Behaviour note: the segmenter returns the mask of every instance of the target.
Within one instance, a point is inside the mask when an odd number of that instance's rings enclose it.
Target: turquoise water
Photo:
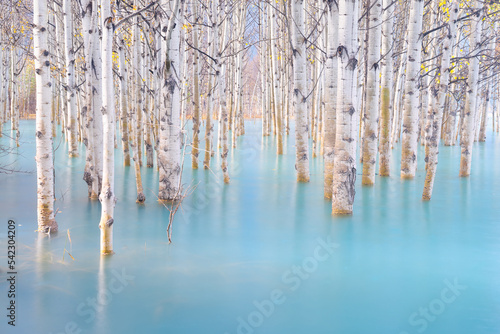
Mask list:
[[[137,206],[133,168],[122,167],[121,152],[117,150],[116,183],[117,198],[114,235],[115,256],[103,258],[99,254],[99,231],[100,203],[87,200],[87,189],[82,177],[85,151],[80,147],[81,158],[66,159],[66,143],[62,141],[56,153],[56,209],[60,232],[51,238],[36,233],[36,175],[32,173],[0,175],[0,218],[3,222],[0,232],[0,287],[0,333],[285,333],[368,333],[401,334],[424,333],[500,334],[500,168],[500,138],[490,133],[487,141],[474,146],[472,176],[466,179],[458,178],[460,152],[458,147],[442,147],[432,202],[420,201],[425,176],[422,164],[414,181],[399,180],[399,148],[394,149],[392,162],[393,178],[377,178],[375,187],[361,188],[359,176],[353,217],[331,217],[330,202],[323,199],[321,160],[315,158],[311,164],[311,183],[298,185],[295,180],[293,135],[288,138],[285,154],[277,158],[272,138],[261,139],[259,122],[247,121],[247,134],[238,140],[239,149],[230,152],[231,185],[222,185],[219,171],[192,170],[187,156],[183,183],[198,186],[175,217],[172,242],[169,246],[166,233],[169,212],[155,201],[158,180],[156,169],[142,168],[147,203]],[[16,328],[7,325],[7,219],[17,222],[17,271]],[[21,121],[21,147],[16,150],[19,154],[1,158],[0,162],[25,171],[34,171],[34,121]],[[13,145],[11,138],[2,137],[1,145]]]

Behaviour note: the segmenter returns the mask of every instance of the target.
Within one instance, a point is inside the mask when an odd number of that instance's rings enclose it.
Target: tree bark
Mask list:
[[[419,102],[419,82],[421,59],[421,40],[424,0],[412,0],[411,4],[410,17],[408,25],[408,41],[407,58],[406,79],[404,101],[403,128],[402,153],[401,164],[401,178],[406,179],[411,179],[415,176],[417,165],[417,153],[419,122],[418,124],[419,112],[418,108]]]
[[[335,147],[334,170],[332,198],[332,214],[339,215],[352,214],[355,194],[356,168],[357,126],[358,126],[356,113],[360,113],[356,109],[357,66],[358,62],[357,57],[358,45],[357,41],[358,19],[358,0],[339,0],[339,12],[338,45],[337,49],[338,65],[337,114]]]
[[[310,178],[309,169],[309,149],[307,111],[307,98],[308,94],[307,85],[307,54],[305,24],[305,5],[304,0],[292,0],[292,16],[293,20],[292,27],[292,39],[293,73],[294,84],[293,97],[293,103],[296,122],[295,133],[296,139],[296,159],[295,168],[297,172],[297,182],[309,182]]]
[[[172,201],[180,199],[181,175],[181,135],[180,116],[181,112],[180,107],[180,76],[182,73],[182,64],[180,61],[180,29],[182,26],[183,1],[179,0],[163,0],[162,4],[165,12],[168,13],[169,17],[164,17],[163,24],[163,31],[167,31],[163,42],[162,53],[162,98],[160,108],[160,139],[158,155],[158,161],[160,174],[159,179],[159,195],[158,197],[160,201]]]
[[[209,169],[210,165],[213,143],[212,145],[213,129],[212,116],[215,104],[215,88],[217,85],[215,71],[213,71],[209,79],[208,96],[208,106],[206,123],[205,138],[204,169]],[[217,2],[213,1],[210,8],[210,20],[211,26],[208,28],[209,52],[212,58],[216,57],[215,53],[218,48],[218,40],[217,9]],[[213,64],[214,68],[217,64]]]
[[[393,36],[394,16],[393,17],[395,5],[389,0],[383,0],[382,27],[382,43],[381,78],[380,116],[380,135],[379,152],[380,156],[379,163],[379,176],[390,176],[391,142],[391,120],[393,116],[393,104],[391,100],[393,83],[393,61],[392,59],[394,34]]]
[[[362,185],[373,185],[375,182],[375,174],[377,153],[378,135],[379,102],[380,90],[379,78],[380,76],[380,66],[379,62],[381,54],[380,48],[381,46],[381,24],[380,19],[382,15],[382,0],[369,0],[368,4],[369,8],[367,12],[367,32],[368,36],[367,40],[368,44],[367,49],[367,67],[366,94],[364,118],[364,125],[363,158]]]
[[[456,20],[458,16],[458,12],[459,8],[457,0],[454,0],[449,9],[450,16],[447,29],[444,40],[441,61],[439,83],[435,84],[430,92],[432,95],[427,118],[426,131],[426,146],[427,158],[426,156],[427,166],[426,176],[422,200],[431,200],[437,166],[439,150],[439,144],[441,136],[442,123],[446,97],[448,90],[450,74],[450,61],[453,47],[452,43],[456,37],[457,29],[457,25]]]
[[[101,233],[101,237],[100,248],[103,255],[113,254],[113,237],[114,209],[116,200],[114,190],[114,143],[115,121],[115,109],[113,72],[112,53],[114,29],[110,0],[103,0],[101,4],[102,44],[102,63],[103,67],[102,86],[102,109],[103,123],[103,175],[101,192],[99,197],[101,202],[101,218],[99,226]]]
[[[466,177],[470,175],[473,144],[474,140],[474,124],[477,100],[479,71],[479,56],[475,56],[469,60],[469,71],[467,85],[465,108],[463,111],[463,123],[461,137],[461,156],[459,177]],[[476,53],[481,50],[481,36],[483,23],[482,23],[484,7],[480,11],[471,18],[471,30],[470,51]],[[478,4],[477,0],[475,3]]]
[[[324,129],[324,150],[323,154],[324,158],[324,197],[329,199],[332,198],[332,185],[334,165],[334,155],[336,131],[337,89],[338,80],[337,76],[338,68],[338,59],[337,55],[338,39],[338,4],[332,1],[326,0],[328,7],[328,23],[327,31],[328,35],[327,44],[327,54],[325,78],[326,83],[325,86],[325,106]]]
[[[223,174],[223,180],[227,185],[230,181],[227,158],[228,156],[228,118],[227,107],[226,84],[226,78],[227,58],[223,60],[222,57],[223,51],[225,50],[229,32],[229,24],[227,16],[225,19],[223,30],[223,42],[217,51],[218,77],[217,79],[219,88],[219,99],[220,109],[219,126],[221,130],[221,167]],[[224,10],[224,0],[219,0],[219,14],[222,19],[225,15]]]
[[[76,130],[77,122],[76,96],[75,75],[75,53],[73,47],[73,19],[71,1],[69,0],[63,0],[64,44],[64,48],[66,64],[65,63],[66,79],[66,93],[67,115],[67,120],[66,122],[68,138],[68,151],[69,157],[78,157],[77,140],[77,128]]]
[[[132,58],[136,67],[133,71],[132,79],[133,77],[132,109],[130,115],[131,124],[130,141],[130,145],[132,149],[132,159],[134,163],[134,171],[136,182],[136,188],[137,194],[136,203],[143,203],[146,199],[143,191],[141,171],[141,161],[142,159],[139,148],[141,144],[140,135],[141,137],[141,125],[140,123],[141,119],[140,115],[142,114],[141,105],[143,102],[143,96],[142,91],[143,79],[140,73],[141,69],[140,46],[141,41],[139,27],[139,17],[137,16],[134,21],[135,21],[133,28],[133,43],[134,43],[132,51],[133,53]],[[136,1],[136,8],[138,4]]]
[[[119,41],[118,52],[119,61],[120,81],[120,116],[122,135],[122,147],[124,159],[124,166],[130,166],[129,134],[128,128],[129,126],[128,121],[129,117],[128,98],[128,71],[127,71],[125,55],[126,44],[122,33],[120,32],[117,37]]]
[[[34,1],[33,23],[34,49],[36,81],[36,157],[35,157],[37,168],[37,205],[38,231],[46,233],[48,232],[52,233],[57,232],[58,226],[55,220],[54,205],[54,174],[52,141],[51,124],[51,93],[50,70],[50,54],[48,50],[48,9],[46,0]]]
[[[192,5],[192,9],[194,17],[194,25],[192,31],[192,42],[194,47],[193,52],[193,115],[192,119],[193,123],[193,138],[191,154],[192,158],[192,169],[198,169],[199,149],[200,142],[199,137],[201,120],[200,107],[199,75],[199,51],[197,50],[199,47],[198,43],[199,35],[199,27],[198,4],[193,2]]]

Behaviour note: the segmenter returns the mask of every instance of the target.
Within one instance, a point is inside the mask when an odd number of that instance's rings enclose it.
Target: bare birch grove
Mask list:
[[[460,150],[460,177],[473,176],[473,152],[484,141],[494,140],[500,129],[500,87],[498,83],[500,64],[500,5],[496,2],[453,0],[436,2],[375,0],[209,1],[186,0],[136,1],[46,0],[0,4],[0,138],[12,138],[17,145],[23,144],[23,121],[35,118],[38,230],[55,232],[55,183],[53,138],[60,138],[67,156],[77,163],[82,158],[82,173],[92,205],[100,205],[101,253],[113,254],[114,203],[121,198],[115,189],[115,169],[129,169],[135,180],[137,204],[144,203],[149,189],[144,175],[157,174],[152,191],[164,205],[179,205],[189,185],[184,184],[183,169],[216,177],[224,187],[232,187],[231,180],[240,178],[236,154],[249,135],[248,127],[259,128],[263,148],[274,152],[280,168],[295,168],[295,182],[310,182],[302,186],[316,188],[314,180],[321,179],[323,195],[335,216],[355,213],[356,191],[359,187],[377,185],[377,178],[392,176],[398,167],[401,178],[421,182],[422,200],[430,200],[439,183],[438,152]],[[281,165],[291,154],[295,164]]]

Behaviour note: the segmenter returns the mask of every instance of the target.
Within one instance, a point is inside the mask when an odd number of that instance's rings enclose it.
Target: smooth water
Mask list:
[[[36,173],[0,174],[0,207],[2,226],[0,233],[0,264],[2,278],[0,285],[0,333],[246,333],[340,333],[375,333],[392,334],[433,333],[500,334],[500,168],[500,138],[490,133],[487,142],[474,145],[472,174],[470,178],[458,178],[460,147],[442,147],[432,202],[421,202],[425,173],[421,163],[415,180],[402,182],[399,177],[400,148],[393,149],[392,178],[376,178],[376,186],[362,188],[358,177],[354,216],[332,218],[330,202],[323,199],[322,161],[311,158],[311,183],[298,185],[295,180],[293,135],[288,136],[285,155],[276,157],[274,139],[260,137],[260,122],[247,121],[247,134],[238,140],[238,149],[229,153],[231,185],[222,185],[217,155],[212,161],[215,170],[191,170],[190,156],[185,156],[184,185],[196,185],[196,191],[184,201],[175,218],[172,244],[168,244],[166,231],[169,211],[156,201],[158,178],[156,169],[142,168],[147,204],[137,206],[133,167],[122,167],[121,149],[116,150],[116,203],[114,236],[115,256],[102,258],[99,254],[99,233],[100,203],[87,200],[87,188],[82,178],[85,156],[82,146],[80,158],[66,158],[67,143],[56,138],[56,204],[59,233],[49,238],[36,232]],[[7,325],[7,219],[17,222],[17,315],[15,328]],[[0,158],[0,164],[12,163],[11,167],[31,172],[35,171],[34,121],[21,121],[21,147],[13,154]],[[13,140],[3,136],[0,145],[13,145]]]

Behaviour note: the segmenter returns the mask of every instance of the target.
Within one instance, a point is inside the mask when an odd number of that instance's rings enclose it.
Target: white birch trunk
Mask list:
[[[159,177],[159,195],[158,197],[160,201],[172,201],[180,199],[181,185],[181,149],[180,98],[180,76],[182,72],[182,64],[180,61],[180,29],[182,26],[182,12],[184,3],[180,4],[180,0],[163,0],[162,5],[169,17],[164,17],[163,24],[163,31],[166,31],[166,36],[163,42],[162,53],[162,98],[160,108],[160,124],[158,160],[160,176]]]
[[[102,62],[103,66],[102,87],[102,104],[103,128],[104,132],[103,139],[103,175],[101,192],[99,197],[101,202],[101,218],[99,226],[101,231],[101,238],[100,247],[102,255],[113,254],[113,237],[114,209],[116,200],[114,190],[114,143],[115,121],[115,108],[112,55],[114,28],[110,0],[103,0],[101,4],[102,44]]]
[[[412,0],[408,28],[407,64],[406,73],[406,79],[404,101],[403,130],[401,168],[401,178],[406,179],[410,179],[414,178],[416,172],[419,122],[418,123],[419,113],[418,107],[419,103],[419,81],[421,61],[421,40],[424,0]]]
[[[439,83],[434,86],[430,91],[431,97],[427,119],[426,130],[427,171],[422,199],[427,200],[431,199],[437,166],[439,150],[439,144],[441,136],[442,123],[446,96],[448,91],[450,74],[450,61],[453,47],[452,42],[456,39],[458,10],[459,10],[458,0],[454,0],[449,9],[450,16],[447,29],[444,40],[441,61]]]
[[[52,141],[51,124],[51,94],[50,71],[50,60],[48,48],[48,9],[46,0],[34,1],[33,24],[34,47],[36,82],[36,157],[35,157],[37,168],[37,203],[38,231],[46,233],[49,232],[57,232],[58,226],[55,220],[54,209],[54,174]]]
[[[144,142],[146,153],[146,168],[153,168],[154,164],[153,137],[152,135],[153,129],[151,115],[152,105],[150,92],[149,94],[148,87],[151,87],[150,72],[152,62],[151,59],[150,50],[148,45],[150,36],[147,30],[143,34],[142,52],[143,66],[141,67],[143,80],[142,85],[142,94],[143,98],[142,105],[142,112],[144,120]]]
[[[103,66],[102,68],[103,63],[101,53],[101,41],[97,27],[99,26],[99,12],[97,6],[95,6],[92,11],[91,25],[93,32],[90,38],[92,39],[91,46],[91,53],[90,70],[92,77],[92,110],[93,142],[93,154],[95,165],[94,167],[95,173],[93,174],[94,178],[92,181],[92,199],[97,199],[102,189],[103,171],[103,116],[102,110],[103,98]],[[92,1],[93,7],[96,3]]]
[[[405,74],[406,66],[406,58],[408,57],[403,57],[397,75],[397,79],[395,89],[394,100],[394,113],[392,125],[391,138],[391,147],[393,147],[395,143],[399,142],[400,138],[402,111],[404,88],[404,83],[406,79],[406,72]]]
[[[217,86],[216,77],[214,71],[212,71],[209,79],[208,94],[208,105],[205,134],[205,145],[204,168],[209,170],[212,153],[212,136],[213,130],[212,115],[215,103],[215,87]],[[209,53],[214,60],[216,56],[215,52],[218,48],[218,43],[217,14],[217,2],[213,1],[210,8],[210,21],[211,25],[208,29]],[[217,65],[213,64],[214,68]]]
[[[336,131],[337,89],[338,79],[337,81],[338,63],[337,51],[338,43],[338,8],[336,3],[328,1],[328,24],[327,31],[328,35],[327,46],[327,54],[325,78],[326,83],[325,86],[325,107],[324,130],[324,198],[332,198],[332,186],[334,163],[334,155]]]
[[[262,129],[262,136],[265,137],[269,135],[268,130],[268,125],[269,103],[268,95],[267,68],[267,44],[268,44],[266,40],[267,36],[266,32],[267,14],[266,9],[269,7],[263,6],[261,10],[259,18],[260,48],[260,66],[261,88],[261,107]]]
[[[390,176],[391,144],[391,122],[393,111],[393,101],[391,101],[393,82],[393,62],[392,58],[393,50],[393,39],[394,41],[393,27],[395,22],[394,15],[394,11],[395,5],[389,0],[383,0],[382,27],[382,54],[383,58],[381,61],[381,86],[380,109],[380,133],[379,152],[380,156],[379,165],[379,176]]]
[[[227,158],[228,158],[228,118],[227,107],[226,84],[226,77],[227,59],[222,58],[223,53],[226,48],[226,44],[228,39],[229,30],[229,19],[226,17],[225,19],[222,36],[223,41],[217,53],[218,76],[217,79],[219,90],[219,102],[220,108],[219,127],[221,130],[220,138],[221,148],[221,167],[223,174],[224,183],[228,184],[230,181]],[[224,18],[226,13],[223,9],[225,4],[225,0],[219,0],[219,17]]]
[[[278,64],[278,54],[277,47],[278,41],[277,34],[276,11],[271,5],[270,10],[270,18],[271,40],[271,63],[273,75],[273,87],[274,107],[275,111],[273,116],[276,121],[274,122],[275,126],[275,130],[277,135],[277,154],[279,155],[283,154],[283,136],[281,122],[281,113],[282,109],[280,85],[280,74]]]
[[[140,116],[142,112],[141,107],[143,99],[141,88],[143,84],[141,75],[140,74],[141,68],[140,49],[139,49],[141,41],[139,27],[139,17],[134,18],[133,35],[133,53],[132,57],[135,68],[132,75],[133,81],[132,92],[132,109],[130,115],[131,124],[130,143],[132,150],[132,157],[134,164],[134,171],[136,182],[137,199],[136,200],[137,203],[143,203],[145,199],[142,183],[141,168],[141,162],[142,158],[139,148],[141,144],[140,136],[141,132]],[[138,3],[139,2],[135,2],[137,7]]]
[[[478,140],[480,142],[485,142],[486,140],[486,122],[488,113],[490,97],[489,96],[489,81],[486,85],[488,86],[485,89],[482,109],[481,116],[481,123],[480,121]]]
[[[70,0],[63,0],[63,12],[64,34],[65,72],[66,70],[66,96],[67,114],[66,123],[68,138],[68,151],[69,157],[78,157],[76,125],[77,125],[76,93],[75,78],[75,55],[73,47],[73,15]]]
[[[118,50],[120,81],[120,117],[122,136],[122,147],[124,159],[124,166],[130,166],[129,134],[128,128],[129,128],[128,120],[130,116],[129,114],[128,99],[128,72],[126,66],[125,51],[126,47],[126,43],[123,36],[123,34],[120,30],[117,37],[119,42]]]
[[[367,57],[366,61],[367,65],[366,98],[365,103],[364,122],[363,159],[363,164],[362,185],[373,185],[375,182],[375,174],[377,153],[378,135],[379,102],[380,90],[379,86],[380,70],[379,62],[381,54],[380,48],[381,46],[381,24],[380,19],[382,15],[382,0],[369,0],[368,5],[370,8],[367,13],[367,30],[368,36]]]
[[[194,49],[193,54],[193,115],[192,119],[193,123],[193,140],[191,153],[192,159],[192,169],[198,169],[199,149],[200,142],[199,137],[201,120],[200,107],[199,70],[199,59],[200,55],[198,50],[199,46],[198,44],[199,34],[199,21],[201,21],[198,16],[198,4],[194,2],[192,4],[192,10],[194,17],[194,25],[192,31],[192,41]]]
[[[333,188],[332,195],[332,214],[337,215],[352,214],[355,194],[356,168],[356,149],[357,141],[356,130],[358,126],[356,113],[360,113],[356,109],[356,95],[357,61],[358,45],[357,41],[358,7],[358,0],[340,0],[339,5],[338,48],[337,46],[338,66],[337,111],[334,165],[334,174],[332,184]]]
[[[241,2],[237,7],[237,13],[235,16],[235,21],[237,41],[235,44],[235,51],[236,55],[235,59],[234,74],[235,78],[234,83],[234,103],[232,108],[233,112],[231,130],[232,128],[232,147],[237,148],[237,137],[239,134],[239,120],[241,109],[240,109],[242,86],[242,70],[243,64],[241,51],[243,47],[244,29],[245,19],[244,21],[245,10],[244,12],[245,2]]]
[[[81,19],[83,31],[88,32],[83,34],[84,45],[86,92],[86,99],[83,113],[85,117],[86,139],[86,162],[83,180],[87,183],[89,191],[89,198],[96,200],[100,191],[100,177],[97,172],[96,161],[103,159],[96,157],[95,144],[94,117],[96,113],[94,103],[94,92],[100,92],[101,87],[95,87],[96,67],[93,65],[98,65],[100,77],[100,64],[93,64],[93,44],[96,43],[94,36],[98,30],[92,28],[97,18],[93,13],[93,5],[91,0],[88,0],[82,3]],[[96,111],[100,114],[100,110]],[[55,119],[52,121],[55,123]]]
[[[426,76],[422,79],[424,88],[420,96],[420,122],[419,122],[421,145],[425,145],[427,138],[426,130],[428,110],[433,107],[430,105],[435,105],[435,98],[432,97],[433,91],[432,92],[433,86],[431,80],[436,77],[436,73],[429,73],[434,70],[437,64],[437,59],[434,59],[436,54],[436,49],[441,48],[437,40],[437,31],[435,31],[430,34],[427,41],[428,45],[427,50],[422,52],[429,54],[428,55],[429,60],[425,64],[423,71]],[[435,28],[437,19],[438,19],[437,10],[439,10],[437,2],[430,2],[428,8],[428,19],[426,23],[424,21],[425,30],[430,30]],[[427,162],[426,167],[427,169]]]
[[[292,16],[293,20],[292,27],[292,40],[293,72],[294,84],[293,99],[294,111],[296,122],[295,132],[296,140],[296,161],[295,168],[297,172],[297,182],[309,182],[310,178],[309,169],[309,150],[307,112],[307,98],[308,94],[307,87],[307,53],[305,23],[305,5],[304,0],[292,0]]]
[[[469,60],[469,71],[467,83],[466,99],[463,119],[463,123],[461,137],[461,153],[460,170],[459,175],[462,177],[466,177],[470,175],[471,169],[472,152],[474,139],[474,123],[476,110],[478,90],[479,68],[479,56],[475,56]],[[471,29],[470,52],[476,54],[481,50],[480,46],[484,14],[483,16],[484,7],[483,10],[471,18]],[[474,4],[479,4],[476,0]]]
[[[19,138],[20,136],[18,124],[19,122],[19,112],[18,81],[18,77],[20,73],[18,73],[17,61],[17,49],[15,45],[12,45],[11,48],[11,88],[10,111],[11,127],[11,131],[15,131],[16,135],[16,146],[19,147]]]
[[[449,109],[448,117],[446,121],[445,131],[443,136],[445,146],[452,146],[456,144],[455,133],[457,126],[457,121],[458,107],[457,102],[453,95],[456,87],[455,83],[451,85],[449,97],[449,105],[448,109]],[[456,46],[452,57],[461,57],[462,50],[460,47]],[[455,45],[458,45],[459,41],[461,37],[461,35],[458,31],[456,40]],[[455,81],[456,76],[451,78]],[[458,75],[457,71],[454,72]]]

